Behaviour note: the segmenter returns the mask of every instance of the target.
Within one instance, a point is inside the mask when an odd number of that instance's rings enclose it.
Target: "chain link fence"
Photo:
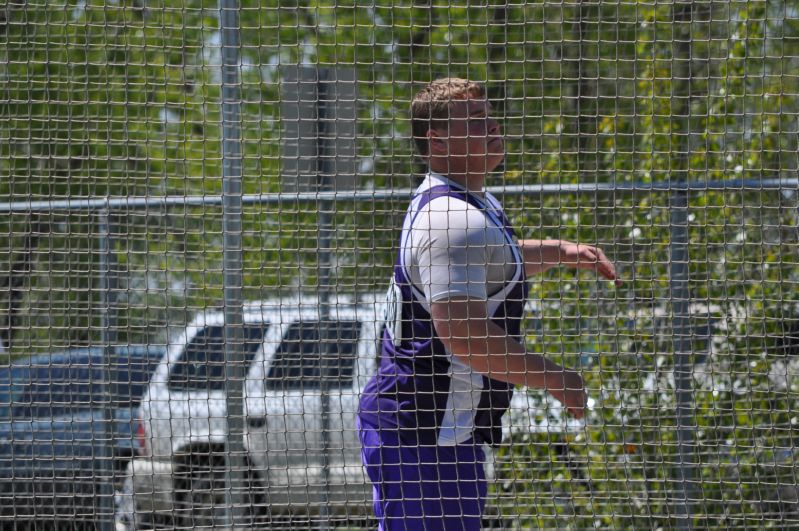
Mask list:
[[[359,395],[375,370],[386,293],[407,205],[424,169],[410,142],[410,101],[417,90],[439,76],[465,77],[484,83],[505,139],[505,162],[487,181],[521,236],[598,244],[616,264],[624,284],[616,288],[592,273],[559,268],[531,279],[525,318],[526,348],[581,371],[590,396],[586,417],[576,422],[540,390],[518,390],[505,420],[503,443],[488,454],[485,528],[786,528],[799,524],[796,449],[799,346],[798,253],[799,11],[788,1],[555,2],[259,2],[13,1],[0,7],[0,387],[0,528],[124,529],[183,528],[373,528],[372,491],[361,463],[355,420]]]

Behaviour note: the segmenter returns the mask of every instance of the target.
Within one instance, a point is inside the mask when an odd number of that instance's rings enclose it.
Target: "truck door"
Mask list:
[[[300,320],[289,325],[269,365],[265,382],[265,430],[261,431],[264,439],[260,445],[254,440],[253,451],[258,447],[266,453],[270,488],[282,485],[290,487],[296,498],[285,501],[295,504],[308,503],[320,499],[326,478],[325,463],[330,461],[331,452],[340,462],[343,446],[342,435],[345,423],[342,414],[341,387],[352,387],[359,329],[359,324],[353,320],[339,321]],[[281,497],[279,492],[271,491],[270,498],[274,503]],[[323,404],[323,392],[328,396]],[[327,415],[322,414],[326,403]],[[252,424],[258,419],[247,419]],[[251,438],[256,434],[250,429]],[[327,458],[323,451],[327,447]]]

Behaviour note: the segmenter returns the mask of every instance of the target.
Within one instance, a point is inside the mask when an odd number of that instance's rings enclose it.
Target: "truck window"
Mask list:
[[[170,389],[181,391],[206,391],[225,390],[225,353],[224,330],[222,325],[207,327],[199,331],[197,335],[188,343],[181,358],[171,368],[168,384]],[[243,329],[245,357],[248,367],[263,342],[264,336],[268,328],[268,324],[244,324]]]
[[[360,322],[344,320],[331,322],[307,321],[293,323],[289,328],[276,352],[267,377],[266,390],[320,389],[323,381],[330,388],[343,388],[352,384],[360,327]]]

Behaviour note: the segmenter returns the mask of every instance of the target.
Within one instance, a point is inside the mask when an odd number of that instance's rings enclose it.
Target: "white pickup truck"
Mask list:
[[[327,312],[322,312],[317,298],[278,299],[245,305],[244,317],[245,350],[249,368],[244,386],[247,510],[268,529],[281,519],[311,522],[316,518],[363,517],[371,512],[371,490],[361,464],[356,419],[359,394],[375,371],[377,339],[382,323],[382,296],[369,296],[355,300],[341,296],[329,301]],[[191,528],[218,526],[224,517],[225,485],[224,437],[227,429],[224,371],[223,313],[216,311],[199,314],[170,348],[153,375],[141,405],[140,445],[145,453],[131,462],[129,487],[135,521]],[[516,392],[512,406],[514,427],[534,430],[561,429],[533,414],[525,392]],[[557,411],[549,411],[548,420],[558,418]],[[326,416],[327,430],[321,428]],[[489,457],[488,476],[492,469]]]

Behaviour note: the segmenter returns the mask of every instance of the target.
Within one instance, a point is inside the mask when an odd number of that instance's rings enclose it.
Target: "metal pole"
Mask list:
[[[679,529],[690,529],[692,525],[694,491],[693,482],[693,449],[695,422],[693,411],[693,399],[691,353],[690,297],[688,282],[688,233],[687,228],[688,210],[687,205],[688,194],[680,190],[671,196],[670,205],[670,254],[669,265],[672,308],[672,341],[674,360],[674,375],[676,399],[676,415],[678,464],[675,475],[679,496],[674,498],[675,512],[678,516],[677,525]]]
[[[223,223],[223,257],[224,325],[227,413],[227,432],[225,440],[225,512],[228,528],[246,524],[242,516],[246,515],[248,487],[244,442],[244,391],[246,367],[243,345],[243,303],[242,296],[243,274],[242,249],[242,188],[240,112],[241,98],[240,88],[239,27],[239,0],[219,0],[219,22],[221,34],[222,102],[222,156],[223,192],[222,201]]]
[[[670,236],[669,253],[670,297],[672,305],[672,346],[673,350],[676,411],[677,454],[679,462],[674,472],[674,478],[677,483],[677,495],[673,497],[674,511],[677,516],[677,529],[686,530],[692,528],[694,491],[693,480],[693,434],[694,428],[691,349],[690,303],[688,257],[688,190],[683,184],[688,182],[690,162],[691,138],[691,123],[690,119],[692,90],[692,48],[691,44],[692,0],[684,0],[675,5],[674,18],[676,28],[674,34],[681,36],[673,44],[675,83],[675,95],[679,98],[672,110],[673,131],[681,131],[675,163],[676,180],[679,187],[670,195]]]
[[[116,285],[112,271],[114,260],[110,239],[109,210],[101,210],[98,216],[99,240],[100,253],[99,258],[101,325],[101,339],[103,351],[101,392],[103,403],[103,415],[100,446],[100,470],[101,474],[100,513],[99,517],[101,531],[112,531],[114,527],[115,501],[115,475],[113,443],[114,435],[113,425],[114,419],[111,401],[113,390],[112,366],[113,360],[113,345],[116,341],[113,309]]]
[[[322,461],[322,494],[320,503],[319,531],[326,531],[329,527],[329,461],[330,400],[328,380],[325,372],[327,357],[329,353],[329,337],[320,337],[322,344],[320,366],[321,386],[320,390],[321,406],[320,428]],[[333,142],[328,136],[329,131],[328,124],[331,115],[328,98],[328,85],[335,80],[327,79],[328,70],[320,69],[318,82],[318,144],[319,154],[318,159],[319,190],[323,192],[331,192],[334,167],[332,160],[336,153],[330,153]],[[319,288],[321,332],[326,331],[325,324],[329,321],[331,253],[330,249],[332,238],[332,210],[337,203],[318,203]]]
[[[486,187],[486,191],[498,196],[614,195],[644,193],[672,193],[679,190],[702,193],[711,191],[728,192],[799,190],[799,178],[776,178],[772,179],[739,179],[687,182],[664,181],[660,182],[557,184],[551,185],[519,185]],[[205,195],[185,196],[134,196],[114,199],[102,198],[32,201],[0,202],[0,214],[67,211],[142,210],[149,208],[200,206],[219,207],[223,202],[223,195]],[[242,194],[242,203],[246,205],[282,205],[293,203],[310,205],[347,202],[409,200],[413,193],[413,189],[394,189],[372,190],[340,190],[332,192]]]

